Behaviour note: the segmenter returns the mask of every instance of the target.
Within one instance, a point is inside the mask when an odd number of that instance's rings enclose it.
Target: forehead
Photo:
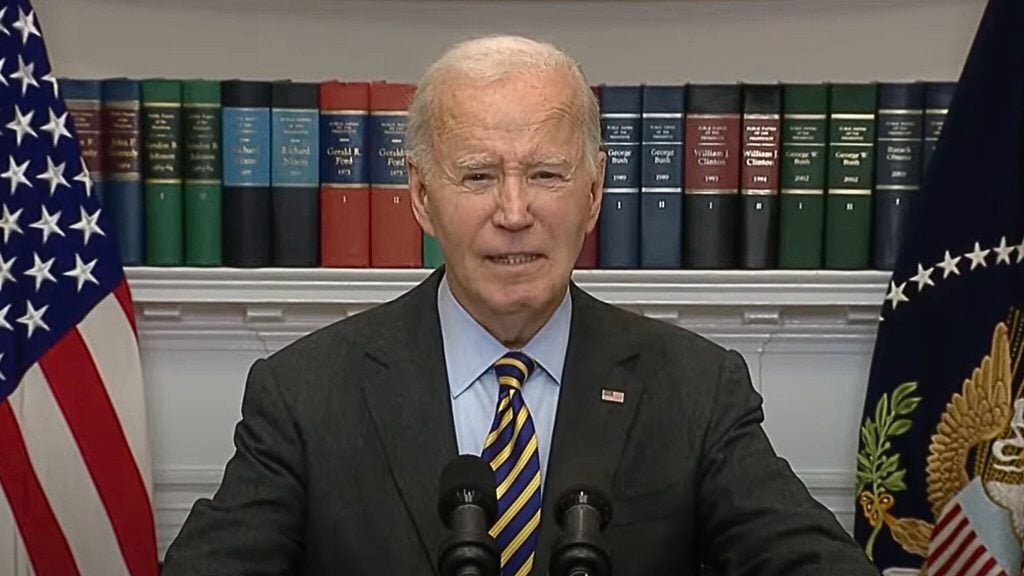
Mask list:
[[[435,135],[441,139],[458,134],[464,138],[467,132],[487,132],[496,131],[507,133],[557,129],[577,132],[582,125],[579,120],[578,104],[571,79],[565,70],[546,70],[517,73],[500,80],[484,84],[453,78],[443,86],[435,111]]]

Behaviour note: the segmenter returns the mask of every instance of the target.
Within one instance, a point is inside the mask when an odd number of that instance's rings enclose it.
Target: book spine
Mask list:
[[[640,86],[601,86],[601,122],[602,140],[607,154],[603,197],[599,223],[599,262],[601,268],[636,268],[639,263],[639,241],[640,215],[639,200],[641,169],[640,161],[642,96]]]
[[[435,237],[423,233],[423,267],[432,269],[437,268],[444,264],[444,257],[439,243]]]
[[[86,190],[89,195],[95,194],[102,205],[103,201],[103,180],[102,83],[98,80],[64,78],[59,81],[71,120],[69,128],[77,139],[92,185]]]
[[[271,101],[270,84],[266,82],[230,80],[222,82],[223,218],[223,257],[225,265],[235,267],[264,267],[271,265],[270,146],[270,105]]]
[[[925,117],[924,140],[922,163],[922,173],[926,174],[936,147],[957,86],[956,82],[930,82],[925,85]]]
[[[184,224],[182,188],[182,127],[181,82],[172,80],[149,79],[142,81],[143,184],[144,192],[146,243],[146,264],[152,266],[181,266],[184,262]]]
[[[784,87],[784,107],[780,193],[779,267],[790,269],[817,269],[823,265],[824,195],[826,186],[828,142],[828,86],[824,84],[789,84]]]
[[[145,221],[141,164],[141,87],[137,80],[119,78],[103,80],[103,106],[102,115],[104,182],[104,198],[109,223],[112,227],[122,262],[126,266],[136,266],[144,264],[145,248]]]
[[[640,267],[645,268],[680,268],[682,263],[682,191],[684,135],[685,86],[644,86],[643,91],[642,136],[641,152],[640,233]]]
[[[271,138],[272,258],[273,265],[281,267],[319,267],[320,257],[319,162],[320,156],[318,83],[278,82],[272,86]]]
[[[735,268],[737,263],[737,236],[741,135],[741,87],[737,85],[690,85],[688,93],[685,141],[686,145],[684,223],[684,266],[697,269],[722,269]]]
[[[350,83],[326,82],[321,85],[320,135],[321,141],[321,194],[320,198],[321,262],[324,267],[368,268],[370,261],[369,125],[369,84],[361,82]]]
[[[222,264],[222,192],[221,105],[220,82],[207,80],[189,80],[182,83],[183,107],[182,112],[184,151],[185,253],[186,264],[192,266],[218,266]]]
[[[873,268],[881,270],[893,270],[896,264],[909,213],[920,189],[924,118],[923,112],[924,100],[923,86],[919,84],[880,84],[878,90],[876,165],[874,200],[874,232],[872,262]]]
[[[830,122],[829,183],[826,199],[825,250],[825,267],[829,269],[866,269],[870,267],[873,180],[874,172],[876,120],[876,98],[877,88],[875,84],[834,84],[830,96]]]
[[[423,266],[422,231],[413,215],[405,159],[405,132],[407,124],[407,109],[415,89],[414,85],[389,83],[372,83],[370,91],[370,135],[372,154],[370,159],[371,207],[371,267],[418,268]]]
[[[743,142],[741,177],[741,231],[739,264],[743,269],[769,269],[777,267],[778,260],[779,160],[781,138],[782,87],[777,85],[745,85],[744,91]]]

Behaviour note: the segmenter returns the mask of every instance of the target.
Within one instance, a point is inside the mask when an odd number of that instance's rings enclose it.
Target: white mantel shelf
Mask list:
[[[619,305],[703,306],[848,307],[878,312],[890,273],[874,271],[837,271],[825,270],[803,271],[709,271],[579,270],[573,278],[584,289],[602,300]],[[389,300],[408,290],[429,275],[430,269],[305,269],[165,268],[140,267],[126,269],[135,302],[139,304],[250,304],[258,303],[371,305]]]

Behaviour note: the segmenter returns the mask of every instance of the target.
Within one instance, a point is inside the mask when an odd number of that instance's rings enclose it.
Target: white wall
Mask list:
[[[325,78],[417,80],[423,68],[454,40],[485,33],[512,32],[533,35],[557,43],[580,60],[593,82],[759,81],[956,79],[984,5],[984,0],[514,0],[376,0],[34,0],[58,75],[74,76],[131,76],[292,78],[298,80],[320,80]]]

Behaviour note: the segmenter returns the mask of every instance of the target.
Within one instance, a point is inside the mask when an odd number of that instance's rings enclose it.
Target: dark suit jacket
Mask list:
[[[166,556],[164,576],[250,574],[426,575],[435,573],[435,556],[445,532],[437,511],[438,474],[457,451],[436,302],[440,271],[401,298],[315,332],[251,367],[235,437],[236,450],[214,499],[198,501]],[[552,505],[572,483],[603,481],[611,488],[614,510],[606,535],[613,550],[615,576],[696,575],[703,561],[723,576],[768,576],[877,575],[829,511],[814,501],[785,461],[775,455],[761,427],[762,409],[742,358],[684,330],[601,303],[573,286],[573,318],[544,493],[540,540],[534,574],[546,574],[551,546],[558,534]],[[596,459],[599,478],[580,478],[573,473],[580,458]],[[601,401],[602,388],[625,392],[624,404]]]

